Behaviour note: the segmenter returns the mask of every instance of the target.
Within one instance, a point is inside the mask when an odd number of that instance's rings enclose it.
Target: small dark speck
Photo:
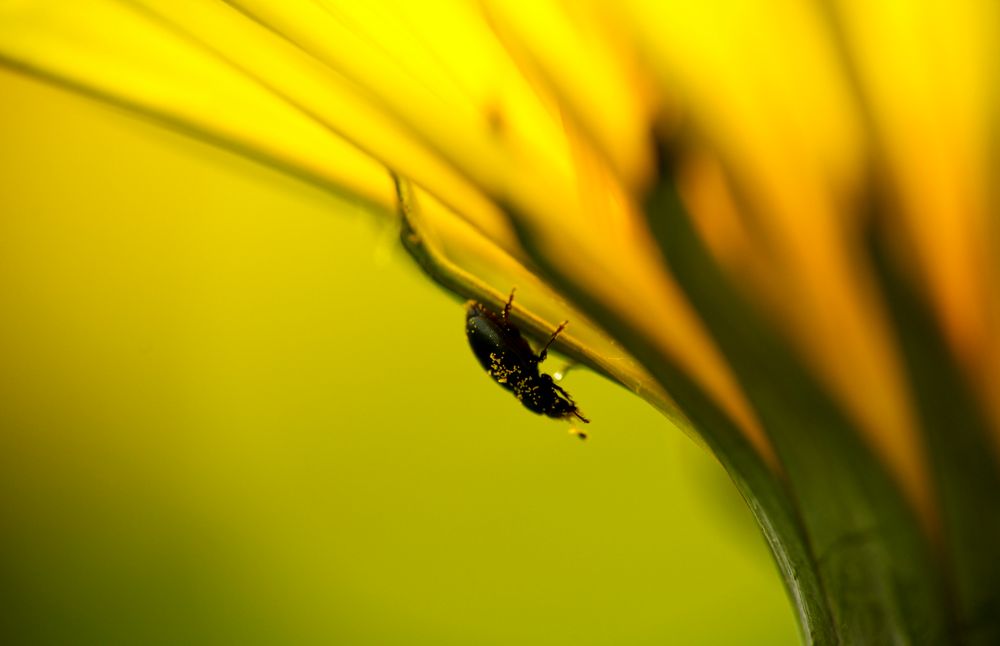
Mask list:
[[[497,103],[489,103],[485,109],[485,115],[489,129],[497,137],[503,135],[506,128],[506,121],[502,107]]]

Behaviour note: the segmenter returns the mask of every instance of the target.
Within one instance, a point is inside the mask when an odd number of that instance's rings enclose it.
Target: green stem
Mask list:
[[[793,351],[729,281],[699,239],[670,182],[664,180],[653,197],[649,210],[650,225],[675,275],[728,360],[779,455],[803,525],[820,586],[825,591],[838,639],[846,643],[947,643],[951,638],[940,564],[909,505],[881,463],[861,439],[861,435]]]

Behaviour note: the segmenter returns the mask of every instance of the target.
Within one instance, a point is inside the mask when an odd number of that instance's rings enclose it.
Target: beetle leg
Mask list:
[[[569,321],[564,321],[559,325],[538,355],[538,363],[543,362],[547,356],[547,351],[549,347],[568,324]]]
[[[511,291],[508,299],[503,310],[502,316],[502,320],[505,325],[509,324],[508,323],[510,310],[511,310],[515,292],[517,287],[513,287]]]
[[[561,394],[569,403],[575,407],[575,403],[572,398],[567,391],[562,388],[556,384],[552,383],[551,386]]]
[[[552,387],[560,393],[569,402],[572,407],[572,414],[585,423],[589,423],[591,421],[584,417],[578,410],[574,401],[567,391],[556,384],[552,383]]]

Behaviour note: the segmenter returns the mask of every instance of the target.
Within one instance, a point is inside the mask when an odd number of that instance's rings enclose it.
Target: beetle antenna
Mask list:
[[[516,290],[516,287],[512,287],[509,297],[504,307],[502,316],[502,320],[505,325],[508,324],[509,316],[512,307],[512,303],[514,298],[514,294]]]
[[[575,403],[574,405],[573,414],[578,418],[585,423],[590,423],[590,420],[584,417],[575,406]]]
[[[538,363],[543,362],[547,356],[547,351],[549,347],[555,340],[558,336],[565,328],[569,322],[568,320],[560,324],[540,352],[538,356]]]

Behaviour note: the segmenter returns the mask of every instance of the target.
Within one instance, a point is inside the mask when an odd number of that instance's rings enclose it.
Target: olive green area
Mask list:
[[[0,71],[0,313],[0,627],[17,644],[465,644],[792,644],[797,638],[792,612],[759,531],[721,468],[648,405],[588,371],[571,372],[563,383],[592,421],[586,443],[568,434],[569,425],[529,414],[479,368],[463,337],[463,309],[413,267],[392,230],[362,210],[294,180],[77,97]],[[557,355],[545,367],[562,367]]]

